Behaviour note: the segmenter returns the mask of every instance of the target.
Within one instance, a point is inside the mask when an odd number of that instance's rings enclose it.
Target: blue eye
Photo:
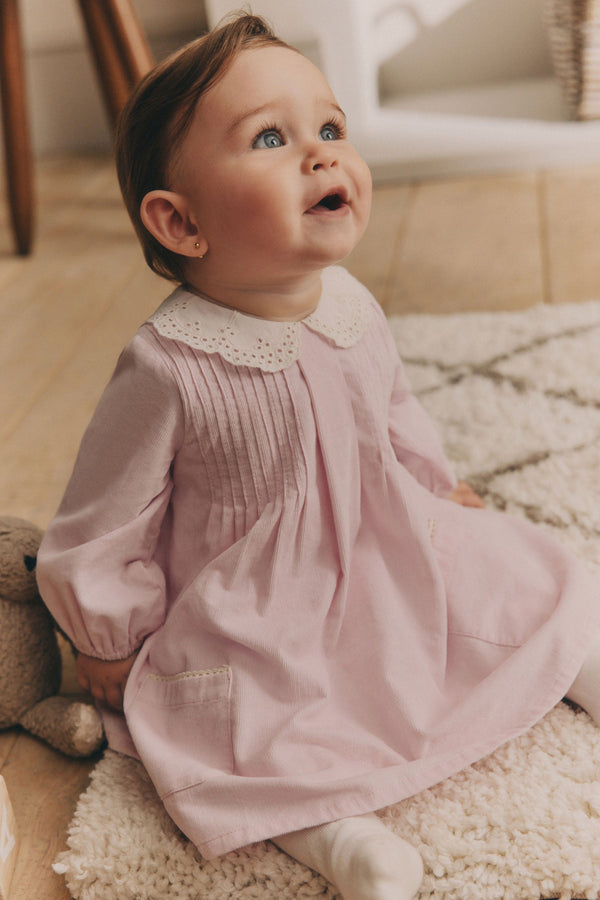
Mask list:
[[[264,131],[257,136],[253,143],[253,148],[264,149],[271,149],[281,147],[284,143],[281,135],[276,129],[270,129]]]
[[[339,134],[337,129],[331,124],[327,124],[320,129],[319,135],[320,139],[324,141],[330,141],[339,139]]]

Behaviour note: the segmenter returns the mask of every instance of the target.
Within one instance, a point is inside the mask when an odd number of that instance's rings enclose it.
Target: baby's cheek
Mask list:
[[[252,238],[253,234],[250,233],[250,229],[265,232],[276,226],[277,220],[281,213],[281,207],[284,201],[274,192],[269,191],[264,189],[247,189],[239,192],[234,203],[235,222],[242,225],[248,230],[247,237]]]
[[[355,205],[359,214],[364,220],[363,224],[366,226],[369,216],[371,208],[372,192],[372,177],[371,172],[367,164],[352,146],[349,151],[351,155],[348,162],[349,170],[354,183],[355,201]]]

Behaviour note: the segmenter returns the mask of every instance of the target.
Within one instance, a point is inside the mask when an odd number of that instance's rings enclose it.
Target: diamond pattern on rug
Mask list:
[[[389,320],[414,389],[437,422],[446,447],[460,477],[471,482],[490,506],[530,519],[568,544],[596,569],[600,563],[600,301],[561,307],[537,307],[519,313],[474,313],[445,316],[413,315]],[[536,726],[475,765],[434,787],[380,812],[387,825],[415,845],[423,856],[426,871],[421,897],[436,900],[534,900],[540,897],[600,898],[600,732],[585,713],[560,704]],[[109,751],[93,771],[91,786],[82,796],[69,829],[68,848],[56,861],[75,900],[237,900],[333,900],[335,892],[322,878],[265,842],[207,863],[169,820],[141,764]]]
[[[600,472],[600,301],[556,307],[543,306],[516,313],[487,313],[393,317],[390,322],[412,386],[438,425],[443,441],[459,477],[470,482],[490,506],[531,519],[593,563],[600,563],[600,504],[597,497]]]

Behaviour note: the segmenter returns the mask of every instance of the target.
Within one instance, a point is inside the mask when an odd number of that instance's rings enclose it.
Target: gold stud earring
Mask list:
[[[196,241],[194,244],[194,249],[198,250],[200,246],[199,242]],[[199,254],[198,257],[199,259],[203,259],[204,258],[204,254]]]

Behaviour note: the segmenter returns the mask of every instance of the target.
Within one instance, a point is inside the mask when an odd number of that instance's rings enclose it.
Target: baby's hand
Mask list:
[[[456,487],[446,498],[464,506],[476,508],[485,508],[484,502],[466,482],[459,481]]]
[[[122,710],[124,690],[131,669],[139,651],[137,651],[129,657],[123,660],[109,661],[96,658],[79,653],[76,662],[76,669],[78,681],[83,690],[91,692],[96,700],[118,710]]]

